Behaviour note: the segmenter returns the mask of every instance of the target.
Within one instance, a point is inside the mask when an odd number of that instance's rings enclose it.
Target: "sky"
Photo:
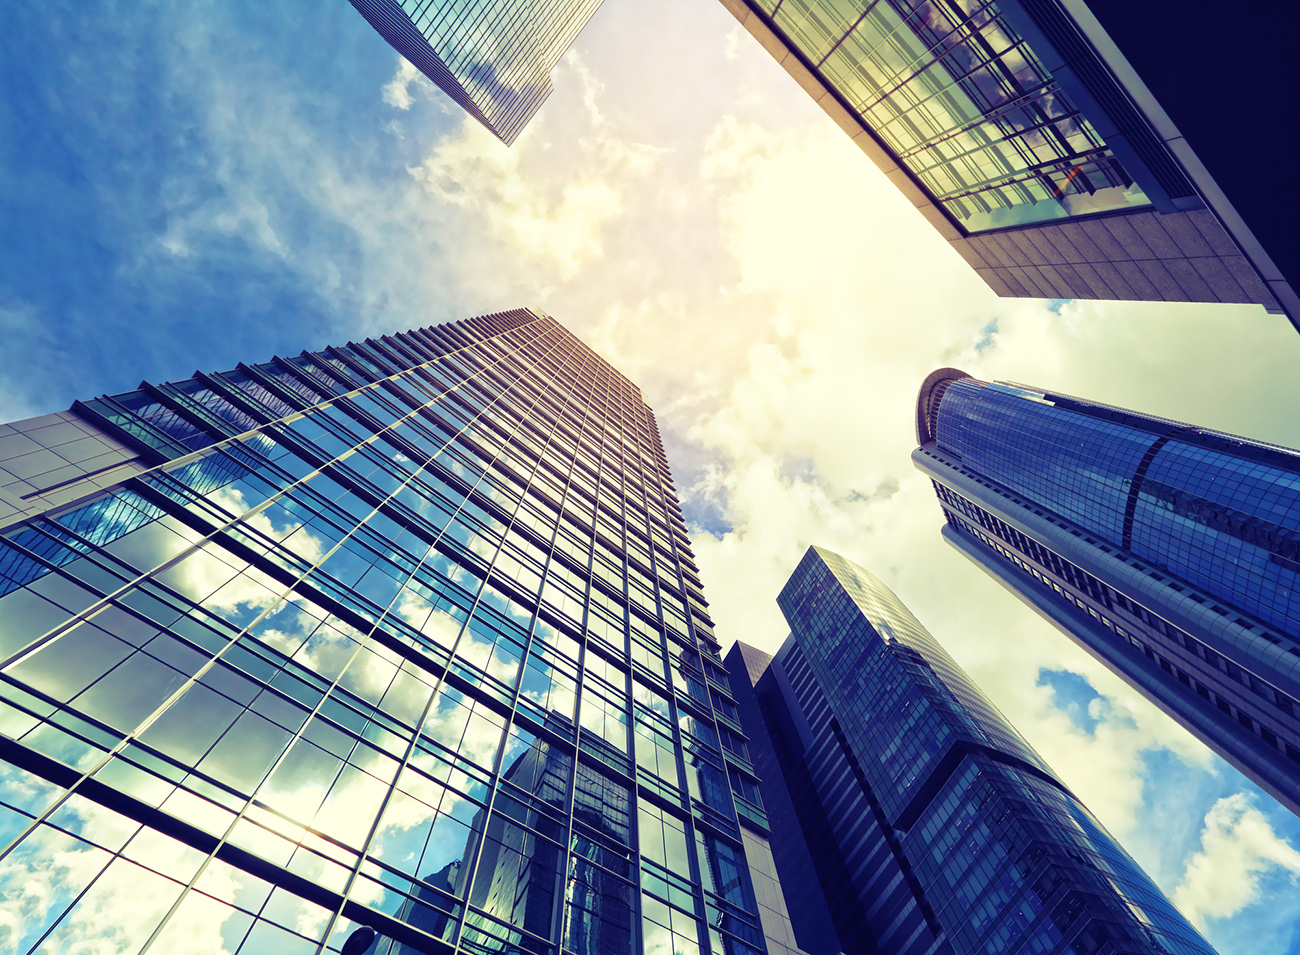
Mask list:
[[[787,632],[773,598],[813,542],[859,563],[886,581],[1223,955],[1300,953],[1300,822],[941,541],[938,502],[909,459],[917,386],[931,369],[952,364],[982,378],[1021,381],[1297,448],[1300,338],[1285,320],[1252,306],[998,299],[716,0],[608,0],[555,71],[553,96],[513,148],[504,147],[398,57],[345,2],[133,4],[20,0],[0,8],[0,421],[66,409],[74,400],[313,348],[529,304],[544,308],[639,384],[657,414],[720,637],[775,650]]]

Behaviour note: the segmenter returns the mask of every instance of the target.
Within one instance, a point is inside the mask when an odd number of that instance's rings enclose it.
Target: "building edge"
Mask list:
[[[1050,241],[1038,237],[1053,227],[1050,221],[970,234],[938,205],[887,146],[855,114],[841,96],[820,78],[814,67],[752,0],[719,0],[738,22],[792,77],[875,164],[998,297],[1132,301],[1211,301],[1187,297],[1161,264],[1160,285],[1151,281],[1151,269],[1138,267],[1135,260],[1074,261],[1057,254]],[[1111,84],[1136,108],[1156,139],[1190,181],[1200,201],[1180,206],[1161,200],[1166,218],[1181,217],[1177,231],[1192,236],[1197,246],[1209,242],[1223,266],[1240,258],[1249,274],[1234,269],[1224,289],[1236,283],[1245,295],[1212,301],[1261,305],[1269,314],[1283,315],[1300,332],[1300,294],[1274,264],[1233,205],[1091,13],[1087,23],[1079,24],[1081,40],[1086,43]],[[1153,211],[1101,213],[1073,221],[1073,225],[1116,217],[1159,216]],[[1090,88],[1073,81],[1069,90],[1095,105],[1097,99]],[[1009,2],[1018,28],[1030,20],[1019,1]],[[1060,0],[1071,18],[1082,5],[1078,0]],[[1120,81],[1133,78],[1140,86],[1130,91]],[[1231,253],[1215,240],[1220,237],[1231,243]],[[1138,158],[1121,144],[1128,162]],[[1006,244],[995,240],[1003,233],[1010,237]],[[1024,243],[1013,238],[1017,232],[1028,237]],[[1159,254],[1150,262],[1162,263]],[[1208,227],[1219,236],[1205,234]],[[1158,197],[1164,190],[1152,188]]]

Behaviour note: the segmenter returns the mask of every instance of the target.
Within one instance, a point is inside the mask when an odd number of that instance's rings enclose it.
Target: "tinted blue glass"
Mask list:
[[[178,950],[187,931],[212,952],[337,951],[359,921],[381,931],[380,955],[459,944],[463,951],[557,953],[563,943],[601,955],[630,955],[641,915],[689,947],[763,945],[714,715],[733,711],[684,531],[650,411],[633,385],[546,315],[521,310],[333,350],[278,370],[319,384],[324,367],[350,382],[326,407],[296,398],[317,389],[271,391],[276,379],[235,372],[157,389],[159,400],[133,402],[160,421],[192,400],[243,408],[247,420],[234,437],[224,416],[203,417],[203,451],[151,442],[153,431],[120,429],[167,460],[122,486],[32,521],[0,540],[0,651],[7,665],[0,710],[7,746],[73,792],[65,806],[18,807],[16,767],[0,764],[0,891],[48,876],[56,905],[23,914],[18,938],[68,940],[112,932],[115,947],[139,949],[157,928],[160,950]],[[663,830],[654,875],[638,875],[632,821],[651,805]],[[148,924],[105,918],[99,900],[142,890],[161,901]],[[638,772],[631,716],[654,704],[654,772]],[[678,700],[667,685],[668,635],[703,691]],[[711,875],[684,851],[706,832],[719,862]],[[59,849],[75,862],[43,876],[38,860]],[[708,927],[696,913],[726,911]],[[123,850],[130,837],[154,846]]]
[[[352,0],[354,6],[391,45],[446,93],[505,142],[511,144],[551,92],[550,73],[577,34],[600,5],[601,0],[563,0],[547,3],[521,0]]]
[[[1050,510],[1117,547],[1124,548],[1264,622],[1300,636],[1300,454],[1099,405],[969,378],[953,382],[943,397],[938,417],[937,442],[940,450],[958,457],[964,466]]]
[[[1032,392],[965,378],[950,385],[940,407],[937,441],[942,450],[957,454],[968,467],[1036,501],[1118,546],[1122,538],[1126,505],[1131,479],[1145,453],[1158,436],[1057,408]]]
[[[1201,589],[1290,634],[1300,634],[1300,490],[1300,472],[1236,456],[1174,438],[1161,448],[1145,473],[1135,513],[1132,550],[1137,555],[1165,567]]]
[[[1111,837],[1107,834],[891,592],[875,577],[836,555],[812,547],[778,599],[809,668],[865,780],[858,783],[879,806],[884,820],[902,844],[892,851],[899,880],[932,914],[952,952],[1117,952],[1207,955],[1212,950]],[[783,666],[798,662],[788,643],[779,656]],[[816,695],[800,690],[801,706],[817,708]],[[798,683],[797,666],[786,671]]]

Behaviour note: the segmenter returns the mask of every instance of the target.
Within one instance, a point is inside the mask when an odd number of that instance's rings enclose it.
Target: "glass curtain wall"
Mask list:
[[[966,0],[750,0],[824,81],[967,233],[1150,205],[1149,201],[1078,107],[1069,99],[1023,38],[1007,22],[996,3]]]
[[[916,898],[944,949],[959,953],[1131,953],[1135,955],[1212,955],[1213,950],[1015,730],[882,581],[838,555],[813,546],[807,553],[777,600],[793,632],[777,661],[790,661],[796,648],[815,681],[804,683],[799,705],[814,710],[827,707],[857,769],[859,787],[878,805],[894,845],[893,858],[880,854]]]
[[[512,144],[551,92],[550,72],[600,5],[602,0],[352,0],[353,5],[404,57],[508,145]]]
[[[308,953],[338,950],[363,925],[379,933],[373,952],[754,954],[764,950],[718,727],[734,712],[653,415],[634,386],[549,316],[520,309],[78,403],[78,412],[155,462],[143,476],[8,529],[0,541],[0,947],[13,952],[59,951],[76,941],[110,953]]]

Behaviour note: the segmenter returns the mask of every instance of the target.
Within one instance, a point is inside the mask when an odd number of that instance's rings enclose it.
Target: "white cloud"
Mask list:
[[[1261,898],[1260,884],[1263,877],[1278,870],[1290,874],[1291,892],[1300,884],[1300,852],[1276,834],[1265,815],[1253,804],[1253,799],[1245,793],[1238,793],[1218,800],[1206,815],[1200,850],[1189,858],[1183,878],[1171,895],[1174,902],[1193,923],[1204,930],[1210,920],[1231,917]]]
[[[204,544],[159,576],[187,596],[213,609],[232,612],[241,607],[257,610],[267,610],[277,603],[284,588],[282,584],[217,545]],[[239,489],[222,488],[208,495],[214,502],[232,514],[247,518],[247,525],[275,540],[294,539],[288,546],[303,559],[315,563],[325,554],[321,541],[302,526],[301,522],[293,518],[278,529],[264,512],[247,516],[248,507]],[[283,638],[284,633],[273,631]]]
[[[1178,823],[1142,815],[1160,781],[1146,778],[1143,759],[1154,750],[1169,750],[1198,772],[1208,764],[1204,747],[941,542],[934,494],[908,461],[914,394],[923,375],[941,364],[958,364],[976,375],[1016,379],[1300,446],[1300,380],[1291,375],[1300,342],[1283,320],[1249,307],[1074,302],[1057,315],[1037,301],[998,300],[792,80],[718,5],[686,0],[627,0],[615,17],[596,18],[554,76],[554,96],[511,151],[467,118],[452,128],[413,91],[423,80],[404,62],[378,95],[401,116],[405,144],[428,143],[412,156],[383,141],[390,177],[376,176],[309,120],[313,95],[248,67],[215,74],[190,67],[212,38],[180,30],[167,77],[169,95],[191,97],[209,178],[201,189],[170,179],[159,190],[163,227],[149,254],[195,262],[237,236],[320,294],[330,326],[313,331],[313,346],[526,304],[540,303],[641,386],[655,409],[686,501],[720,509],[731,529],[692,535],[719,634],[774,649],[786,631],[773,599],[807,544],[821,543],[868,567],[890,585],[1113,832],[1155,839]],[[1108,702],[1094,733],[1080,731],[1037,682],[1042,667],[1081,673]],[[338,673],[360,636],[322,628],[312,637],[276,617],[277,638],[322,672]],[[499,741],[500,729],[476,723],[465,740],[459,717],[435,711],[425,730],[486,759]],[[404,599],[397,611],[444,642],[454,635],[420,601]],[[372,134],[379,138],[394,115],[382,110]],[[256,593],[231,590],[222,601],[258,600]]]
[[[413,102],[409,86],[423,77],[417,68],[404,58],[399,58],[398,67],[392,80],[382,88],[382,97],[385,103],[397,109],[404,110],[409,110]]]
[[[0,949],[27,950],[55,918],[61,919],[42,945],[43,950],[76,952],[85,955],[111,955],[138,951],[166,915],[203,859],[203,855],[90,802],[74,800],[62,812],[61,824],[104,847],[121,848],[124,858],[113,859],[107,852],[50,827],[41,827],[19,850],[7,858],[0,876]],[[213,955],[227,951],[221,937],[221,926],[236,910],[193,893],[193,903],[180,908],[164,933],[164,951],[187,955]],[[237,885],[219,874],[204,885],[218,900],[232,903]]]
[[[1169,414],[1176,394],[1185,418],[1258,433],[1260,381],[1276,382],[1274,396],[1295,390],[1281,372],[1295,346],[1289,328],[1251,308],[1074,303],[1058,315],[1040,301],[997,300],[834,126],[787,134],[723,115],[708,141],[701,169],[730,188],[719,195],[723,239],[740,268],[734,293],[750,325],[750,345],[699,370],[712,388],[693,402],[673,400],[660,418],[711,462],[688,492],[723,508],[732,530],[719,536],[695,533],[696,551],[720,634],[775,649],[787,630],[772,600],[809,543],[835,549],[883,577],[1113,832],[1131,834],[1149,796],[1144,770],[1147,752],[1167,748],[1190,766],[1211,769],[1206,748],[940,541],[941,515],[928,482],[911,468],[913,406],[919,381],[934,367],[955,363],[978,375],[1036,381],[1099,398]],[[1084,732],[1054,706],[1050,689],[1036,685],[1041,668],[1069,670],[1084,675],[1109,703],[1093,733]],[[1203,381],[1238,379],[1243,387],[1199,389],[1189,409],[1186,369],[1205,368]],[[1159,367],[1145,363],[1145,356],[1162,352],[1170,355]]]
[[[513,147],[506,147],[476,121],[465,117],[457,135],[444,141],[410,172],[433,200],[473,213],[514,252],[552,268],[562,281],[575,277],[586,262],[602,255],[602,229],[623,211],[622,194],[626,180],[644,176],[654,167],[659,150],[617,137],[597,105],[601,85],[571,52],[559,67],[560,82],[577,83],[584,109],[566,118],[576,125],[556,129],[553,118],[539,115]]]

